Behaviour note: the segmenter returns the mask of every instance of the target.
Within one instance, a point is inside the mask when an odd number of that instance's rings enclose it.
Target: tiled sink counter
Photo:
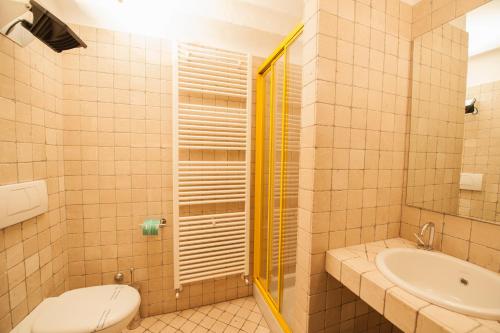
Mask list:
[[[378,270],[375,264],[375,255],[386,248],[409,247],[416,247],[415,243],[399,238],[391,239],[331,250],[327,251],[326,260],[326,270],[330,274],[377,311],[399,328],[405,332],[427,333],[448,332],[500,333],[500,322],[481,319],[464,315],[439,307],[412,295],[395,285],[384,277]]]

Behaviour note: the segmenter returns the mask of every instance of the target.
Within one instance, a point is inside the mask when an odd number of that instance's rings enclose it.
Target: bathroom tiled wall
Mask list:
[[[296,314],[296,330],[302,332],[320,332],[350,326],[355,319],[334,315],[342,311],[338,291],[332,287],[335,283],[324,270],[325,250],[398,236],[399,232],[405,160],[405,139],[408,114],[412,10],[410,6],[396,1],[356,1],[306,1],[304,19],[304,55],[301,170],[299,197],[299,234],[297,284],[298,302]]]
[[[140,283],[144,315],[176,309],[175,298],[166,278],[172,275],[172,237],[171,148],[171,88],[168,42],[162,40],[81,26],[74,29],[87,42],[88,48],[71,50],[61,55],[64,80],[63,98],[64,116],[64,150],[68,230],[69,274],[69,289],[114,282],[115,272],[125,272],[126,281],[130,281],[130,268],[134,268],[134,282]],[[166,217],[169,226],[163,229],[160,237],[143,237],[139,226],[146,217]]]
[[[461,166],[464,130],[464,105],[466,85],[468,50],[468,36],[467,32],[450,24],[444,24],[414,39],[413,44],[412,95],[411,104],[409,157],[406,199],[408,204],[432,210],[454,214],[458,213],[459,182]]]
[[[67,255],[65,238],[66,232],[63,149],[62,80],[61,57],[37,40],[28,47],[22,48],[0,35],[0,185],[37,180],[46,180],[48,192],[48,212],[20,223],[0,230],[0,332],[8,332],[46,297],[58,295],[67,288]]]
[[[477,86],[467,88],[467,99],[477,98],[476,106],[481,111],[477,114],[465,115],[464,145],[462,165],[463,172],[483,173],[483,186],[481,191],[460,190],[459,215],[484,219],[492,221],[500,222],[500,191],[499,187],[500,179],[500,81],[481,84]]]
[[[134,268],[134,281],[140,285],[143,299],[142,315],[158,314],[212,303],[249,295],[252,289],[238,276],[209,280],[184,286],[177,301],[173,284],[172,228],[172,77],[170,41],[81,26],[75,28],[87,43],[89,47],[64,53],[62,60],[64,75],[64,150],[68,222],[69,286],[73,288],[112,283],[117,270],[125,273],[126,281],[130,281],[129,268]],[[139,226],[146,217],[166,217],[168,226],[162,229],[160,237],[142,236]],[[225,159],[233,157],[219,154],[190,151],[181,153],[181,158]],[[231,102],[207,96],[181,96],[206,105],[226,105]],[[191,206],[185,213],[196,213]],[[204,212],[212,207],[204,207]]]

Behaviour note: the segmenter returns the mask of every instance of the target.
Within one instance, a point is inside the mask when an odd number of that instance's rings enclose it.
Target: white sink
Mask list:
[[[376,266],[385,277],[401,288],[414,295],[434,304],[456,312],[486,319],[500,320],[500,275],[470,263],[441,253],[409,248],[392,248],[380,252],[376,257]]]

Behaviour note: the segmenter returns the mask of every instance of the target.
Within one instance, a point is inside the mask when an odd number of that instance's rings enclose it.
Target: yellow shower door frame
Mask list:
[[[286,166],[285,160],[287,152],[287,130],[288,118],[287,95],[287,48],[299,37],[303,30],[303,24],[300,24],[286,37],[266,61],[259,67],[257,77],[256,124],[256,147],[255,180],[254,257],[254,283],[261,293],[284,332],[291,332],[290,328],[281,314],[281,303],[283,291],[283,212],[285,195],[284,194],[284,182],[286,178]],[[276,139],[274,131],[275,113],[275,103],[270,103],[269,112],[269,147],[265,147],[265,125],[266,85],[265,76],[271,74],[269,100],[275,102],[275,81],[274,64],[282,58],[284,59],[281,120],[282,119],[281,137],[280,176],[279,218],[278,243],[278,298],[276,302],[269,292],[270,266],[272,251],[271,245],[273,233],[272,223],[274,206],[274,196],[269,190],[274,188],[274,172],[272,172],[274,164],[274,144]],[[267,223],[267,241],[266,276],[265,281],[260,280],[261,245],[261,227],[263,223]],[[262,191],[269,191],[267,197],[268,221],[261,221],[263,208],[262,201]],[[269,168],[269,180],[267,189],[262,188],[263,182],[264,168]],[[267,151],[269,155],[269,165],[263,165],[264,161],[263,156]]]

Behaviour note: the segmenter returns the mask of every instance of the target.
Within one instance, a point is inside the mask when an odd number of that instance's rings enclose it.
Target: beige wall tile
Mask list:
[[[302,137],[311,137],[310,133],[325,132],[320,147],[333,147],[328,163],[321,163],[323,168],[331,169],[331,189],[324,184],[311,186],[306,178],[299,178],[301,188],[307,188],[307,197],[303,195],[301,209],[313,212],[313,207],[306,203],[319,202],[326,196],[325,191],[329,191],[330,204],[321,206],[329,218],[329,248],[336,248],[399,235],[404,164],[404,137],[406,130],[406,107],[408,99],[408,77],[411,22],[411,8],[407,7],[401,12],[397,2],[386,3],[382,1],[368,3],[364,1],[314,2],[310,0],[306,5],[304,21],[306,34],[311,40],[321,39],[319,51],[310,49],[310,55],[305,57],[305,68],[318,59],[327,58],[329,67],[335,69],[335,75],[322,76],[322,80],[329,82],[331,101],[307,93],[310,85],[304,84],[304,104],[313,106],[328,103],[332,110],[333,123],[309,124],[302,128]],[[327,314],[325,325],[316,323],[313,329],[305,320],[298,325],[307,325],[302,330],[311,332],[354,324],[355,319],[345,315],[337,322],[329,321]],[[398,38],[400,20],[406,20],[407,36]],[[359,290],[360,281],[349,279],[349,272],[343,271],[344,282],[353,284]],[[400,55],[398,51],[400,45],[408,46],[408,50]],[[312,177],[312,167],[307,171],[302,171],[301,175]],[[303,146],[314,147],[315,142],[302,142]],[[299,228],[299,239],[302,232],[311,232],[311,229]],[[327,296],[327,304],[335,301],[332,294]],[[406,63],[406,73],[402,64],[400,72],[398,66],[404,59]],[[305,254],[313,255],[308,248],[304,248]],[[299,271],[308,272],[307,268]],[[320,24],[316,25],[318,16]]]
[[[495,272],[500,272],[500,262],[499,251],[485,246],[473,243],[470,243],[469,252],[469,256],[468,260],[473,263],[491,270]]]
[[[472,224],[471,237],[471,242],[478,244],[484,245],[497,250],[500,250],[500,227],[497,225],[487,223],[483,223],[474,221]]]
[[[464,260],[468,259],[469,246],[469,242],[461,239],[447,236],[443,234],[442,242],[441,251],[445,253]]]
[[[471,221],[465,218],[458,217],[449,215],[445,215],[444,220],[444,228],[443,233],[447,235],[465,240],[470,240],[471,225]]]

